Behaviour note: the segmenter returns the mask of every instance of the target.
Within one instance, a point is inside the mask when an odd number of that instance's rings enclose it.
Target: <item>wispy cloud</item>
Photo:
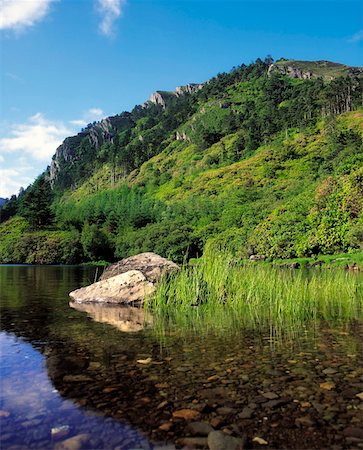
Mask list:
[[[104,111],[100,108],[95,107],[89,109],[83,113],[83,117],[79,119],[75,119],[70,121],[69,123],[78,127],[83,127],[87,125],[88,123],[101,120],[105,115]]]
[[[0,18],[0,29],[5,30],[14,30],[18,31],[31,26],[42,20],[49,12],[51,3],[57,0],[0,0],[1,11]]]
[[[15,74],[10,72],[6,72],[5,75],[6,77],[11,79],[12,80],[23,84],[24,83],[24,79]]]
[[[27,154],[36,160],[41,161],[48,162],[58,146],[60,145],[64,138],[72,134],[73,130],[67,127],[61,122],[52,121],[45,118],[43,114],[37,113],[29,118],[25,123],[10,124],[8,136],[0,138],[0,155],[18,152],[20,151]]]
[[[127,0],[96,0],[96,8],[98,12],[101,16],[101,21],[99,25],[99,29],[101,33],[108,37],[112,37],[114,34],[114,24],[117,19],[122,15],[124,5],[126,4]]]
[[[347,40],[349,41],[347,42],[354,43],[355,43],[363,41],[363,30],[360,30]]]
[[[102,117],[104,113],[102,109],[98,108],[91,108],[87,111],[88,115],[100,118],[101,117]]]

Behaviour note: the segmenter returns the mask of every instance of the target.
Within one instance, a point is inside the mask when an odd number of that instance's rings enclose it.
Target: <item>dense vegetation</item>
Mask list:
[[[151,104],[113,118],[117,126],[115,134],[108,142],[103,140],[97,125],[89,125],[91,132],[98,133],[99,149],[92,146],[85,131],[73,139],[73,158],[59,161],[60,171],[51,182],[46,171],[25,191],[11,198],[0,210],[0,262],[72,263],[90,260],[112,260],[142,251],[153,251],[178,261],[202,255],[205,246],[228,250],[240,258],[259,253],[271,258],[289,258],[341,252],[358,252],[363,250],[363,146],[362,77],[342,74],[334,78],[295,79],[277,72],[267,72],[272,61],[269,57],[247,66],[243,65],[213,78],[198,91],[180,96],[165,94],[166,106]]]
[[[154,316],[154,324],[156,331],[163,335],[166,329],[172,328],[173,332],[189,330],[197,331],[199,335],[205,332],[239,329],[264,330],[289,336],[305,331],[309,324],[327,321],[343,324],[349,320],[362,318],[363,296],[363,284],[355,274],[343,271],[336,268],[319,272],[289,271],[236,261],[228,252],[217,254],[207,248],[204,257],[192,265],[184,265],[181,270],[161,282],[155,295],[147,300],[145,307],[150,308]]]

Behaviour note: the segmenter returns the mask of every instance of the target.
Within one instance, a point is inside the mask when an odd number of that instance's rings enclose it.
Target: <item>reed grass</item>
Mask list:
[[[228,253],[213,254],[209,253],[194,266],[184,265],[179,272],[162,280],[159,285],[156,294],[146,302],[146,307],[152,311],[160,327],[217,331],[234,328],[253,330],[259,329],[284,330],[294,331],[297,327],[306,326],[307,322],[318,321],[345,321],[362,318],[363,294],[363,274],[350,273],[341,269],[322,270],[314,269],[309,271],[272,268],[259,265],[239,265]]]

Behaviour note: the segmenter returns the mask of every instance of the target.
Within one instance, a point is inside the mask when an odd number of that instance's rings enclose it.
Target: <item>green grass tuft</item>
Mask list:
[[[239,265],[230,255],[221,253],[217,255],[210,255],[189,265],[183,266],[180,272],[161,281],[155,296],[147,301],[147,307],[154,313],[158,327],[206,332],[238,328],[252,331],[269,329],[291,331],[304,327],[310,321],[347,321],[362,317],[363,295],[363,277],[358,273],[351,273],[340,269],[304,271],[293,271],[259,265]]]

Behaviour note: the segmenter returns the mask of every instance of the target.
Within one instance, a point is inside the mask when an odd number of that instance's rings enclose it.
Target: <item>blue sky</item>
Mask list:
[[[173,90],[177,85],[203,81],[220,72],[242,63],[247,63],[270,54],[276,59],[281,57],[310,60],[325,59],[352,65],[363,65],[363,14],[361,1],[305,0],[276,1],[212,0],[2,0],[2,13],[0,19],[1,57],[0,179],[0,197],[7,197],[29,184],[46,168],[56,148],[66,136],[76,133],[83,125],[91,121],[127,110],[145,101],[154,90]]]

